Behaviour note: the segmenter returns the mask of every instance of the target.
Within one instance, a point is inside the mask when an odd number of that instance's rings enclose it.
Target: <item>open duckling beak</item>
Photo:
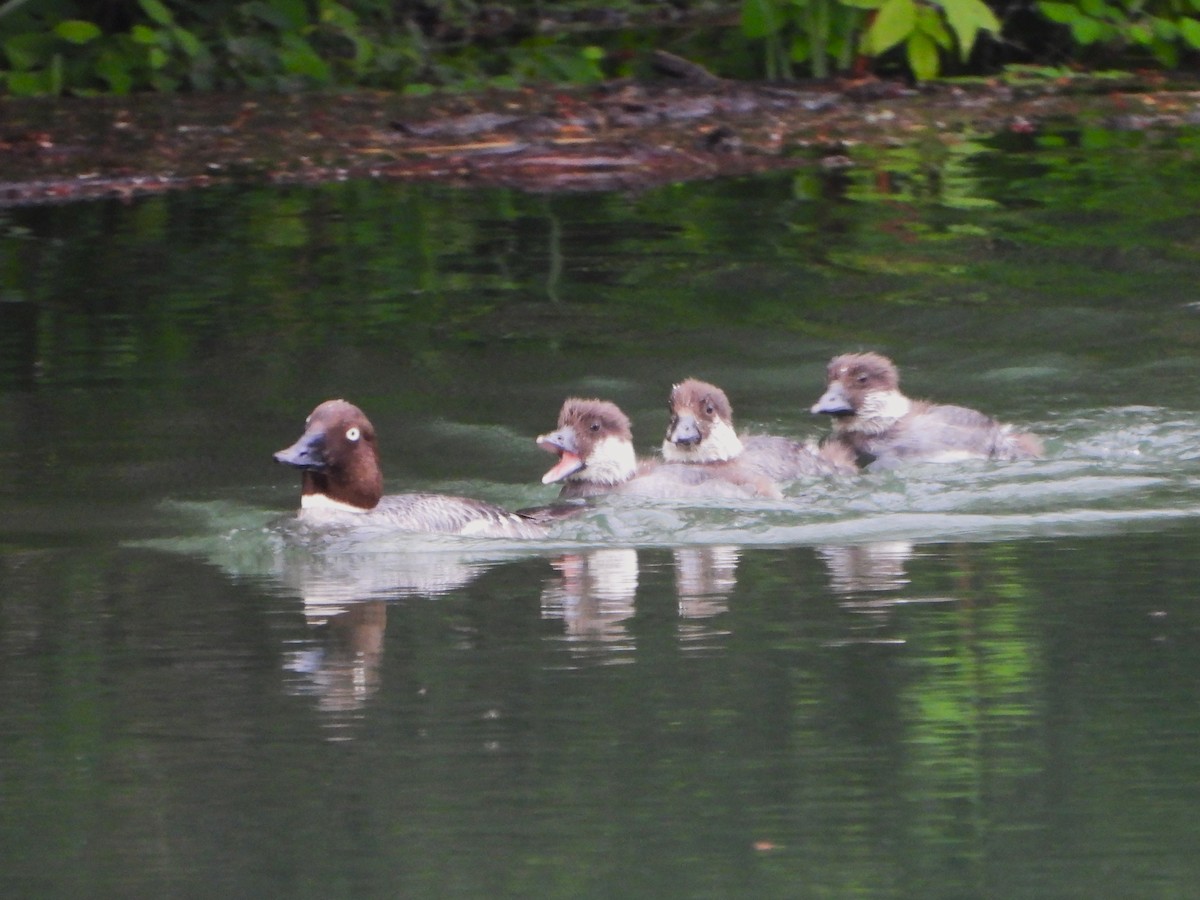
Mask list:
[[[560,461],[542,476],[542,484],[549,484],[561,481],[583,468],[586,464],[578,454],[574,430],[568,426],[553,432],[538,436],[536,442],[538,447],[548,452],[558,454]]]

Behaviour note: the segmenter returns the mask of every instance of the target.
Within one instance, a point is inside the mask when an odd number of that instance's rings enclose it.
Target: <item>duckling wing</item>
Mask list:
[[[842,450],[840,458],[835,451],[823,452],[817,446],[774,435],[751,435],[741,437],[744,449],[737,459],[742,464],[774,481],[783,481],[812,476],[835,474],[848,474],[858,471],[850,454]]]
[[[893,435],[871,448],[877,458],[871,468],[888,468],[903,461],[918,462],[948,462],[989,458],[1012,459],[1038,455],[1038,452],[1028,452],[1038,443],[1030,435],[1017,435],[1010,426],[1001,424],[991,417],[973,409],[952,405],[930,405],[904,418]],[[1033,443],[1026,447],[1025,439],[1031,439]]]

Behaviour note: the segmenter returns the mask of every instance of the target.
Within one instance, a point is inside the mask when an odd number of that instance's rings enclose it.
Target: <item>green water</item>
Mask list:
[[[1200,881],[1200,560],[1200,214],[1198,135],[1068,130],[942,147],[867,153],[849,170],[678,186],[640,194],[536,196],[356,182],[311,189],[222,190],[142,200],[0,211],[0,803],[0,893],[6,896],[555,897],[1187,897]],[[299,541],[279,518],[297,505],[295,473],[271,462],[319,400],[341,395],[363,406],[378,427],[388,488],[466,493],[516,507],[554,496],[539,480],[552,460],[533,446],[568,394],[612,398],[632,416],[638,449],[649,455],[661,440],[669,385],[692,374],[725,387],[741,426],[807,438],[828,427],[810,413],[829,356],[850,349],[880,349],[899,361],[908,393],[977,407],[1043,435],[1046,460],[927,468],[789,486],[785,500],[696,506],[611,502],[533,545],[421,537]]]

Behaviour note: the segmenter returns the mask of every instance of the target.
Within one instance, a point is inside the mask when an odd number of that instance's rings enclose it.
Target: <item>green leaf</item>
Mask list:
[[[131,29],[130,36],[134,43],[142,45],[152,45],[158,43],[159,39],[159,31],[142,24],[136,24]]]
[[[358,23],[358,18],[352,10],[338,3],[321,0],[319,14],[320,22],[333,25],[344,30],[354,29]]]
[[[269,6],[278,12],[293,30],[299,31],[304,29],[309,23],[309,11],[305,0],[270,0]]]
[[[58,36],[71,43],[80,45],[85,44],[101,36],[102,32],[99,26],[89,21],[74,19],[60,21],[53,29]]]
[[[172,14],[160,0],[138,0],[139,4],[151,20],[161,25],[170,25],[174,24],[174,19]]]
[[[128,94],[133,85],[134,80],[130,70],[130,58],[126,55],[107,48],[99,56],[95,64],[96,75],[108,82],[111,93],[121,95]]]
[[[943,6],[950,29],[959,41],[961,59],[966,60],[972,51],[979,30],[995,33],[1000,32],[1000,24],[991,10],[982,0],[944,0]]]
[[[194,58],[200,55],[205,51],[202,42],[190,31],[180,27],[176,27],[171,30],[171,33],[179,47],[190,57]]]
[[[1038,10],[1050,21],[1060,24],[1069,24],[1081,15],[1079,8],[1075,4],[1058,2],[1040,2],[1037,6]]]
[[[914,0],[887,0],[880,8],[865,38],[865,45],[870,55],[877,56],[903,41],[914,31],[916,15]]]
[[[886,0],[841,0],[838,6],[862,9],[877,9],[881,7]]]
[[[1155,36],[1165,41],[1174,41],[1179,37],[1180,31],[1179,26],[1170,20],[1158,17],[1151,17],[1151,23]]]
[[[317,53],[310,44],[297,34],[289,33],[283,36],[283,46],[278,54],[284,69],[288,74],[305,76],[320,84],[328,84],[332,78],[328,65]]]
[[[1200,48],[1200,22],[1193,18],[1183,17],[1177,21],[1180,34],[1187,45],[1193,48]]]
[[[1153,32],[1150,26],[1144,23],[1135,23],[1128,30],[1128,34],[1132,42],[1137,45],[1146,46],[1150,44],[1155,40]]]
[[[954,40],[945,25],[943,18],[935,9],[925,6],[918,6],[917,11],[916,27],[918,31],[928,36],[943,50],[952,50],[954,46]]]
[[[55,43],[52,35],[41,33],[28,33],[15,35],[5,40],[0,44],[11,68],[21,71],[38,68],[47,60]]]
[[[151,67],[155,69],[160,69],[164,67],[169,60],[168,54],[160,47],[155,46],[149,48],[148,57]]]
[[[1177,47],[1174,43],[1155,42],[1151,47],[1152,54],[1155,58],[1164,68],[1171,69],[1175,68],[1179,62],[1179,52]]]
[[[741,19],[741,27],[743,35],[749,38],[764,38],[775,34],[782,28],[782,23],[776,3],[771,0],[743,0]]]
[[[1109,10],[1108,5],[1102,0],[1079,0],[1080,9],[1086,14],[1094,18],[1105,18]]]
[[[10,93],[15,96],[33,96],[48,93],[50,86],[50,75],[45,72],[18,72],[14,71],[7,74],[7,86]]]
[[[1080,44],[1087,45],[1098,42],[1101,38],[1103,33],[1102,23],[1094,19],[1086,17],[1081,17],[1070,23],[1073,38]]]
[[[906,43],[906,54],[909,65],[918,80],[926,80],[936,77],[939,71],[940,63],[937,47],[932,38],[921,31],[916,31],[910,35]]]
[[[371,41],[357,34],[349,34],[344,36],[354,45],[354,65],[356,71],[363,71],[376,57],[376,45]],[[602,48],[589,47],[582,51],[586,56],[590,51],[598,50],[602,55],[596,58],[597,62],[603,59],[606,55]]]
[[[810,43],[806,35],[797,35],[793,40],[789,50],[789,59],[793,62],[802,63],[808,60],[811,54],[811,50]]]

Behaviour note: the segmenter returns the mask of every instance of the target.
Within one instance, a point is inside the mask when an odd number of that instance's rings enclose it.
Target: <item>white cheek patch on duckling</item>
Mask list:
[[[903,417],[910,412],[912,405],[911,400],[895,389],[881,393],[881,406],[876,415],[883,418],[891,418],[898,419]]]
[[[737,457],[745,448],[731,425],[723,420],[717,420],[711,427],[707,436],[697,444],[689,446],[680,446],[669,440],[663,442],[662,451],[664,459],[671,462],[704,463],[726,461]]]
[[[912,401],[897,390],[867,392],[853,417],[835,420],[835,429],[871,434],[884,432],[911,411]]]
[[[575,475],[573,479],[602,484],[620,484],[636,475],[637,465],[635,453],[632,443],[619,437],[609,436],[597,442],[586,459],[586,466]]]

